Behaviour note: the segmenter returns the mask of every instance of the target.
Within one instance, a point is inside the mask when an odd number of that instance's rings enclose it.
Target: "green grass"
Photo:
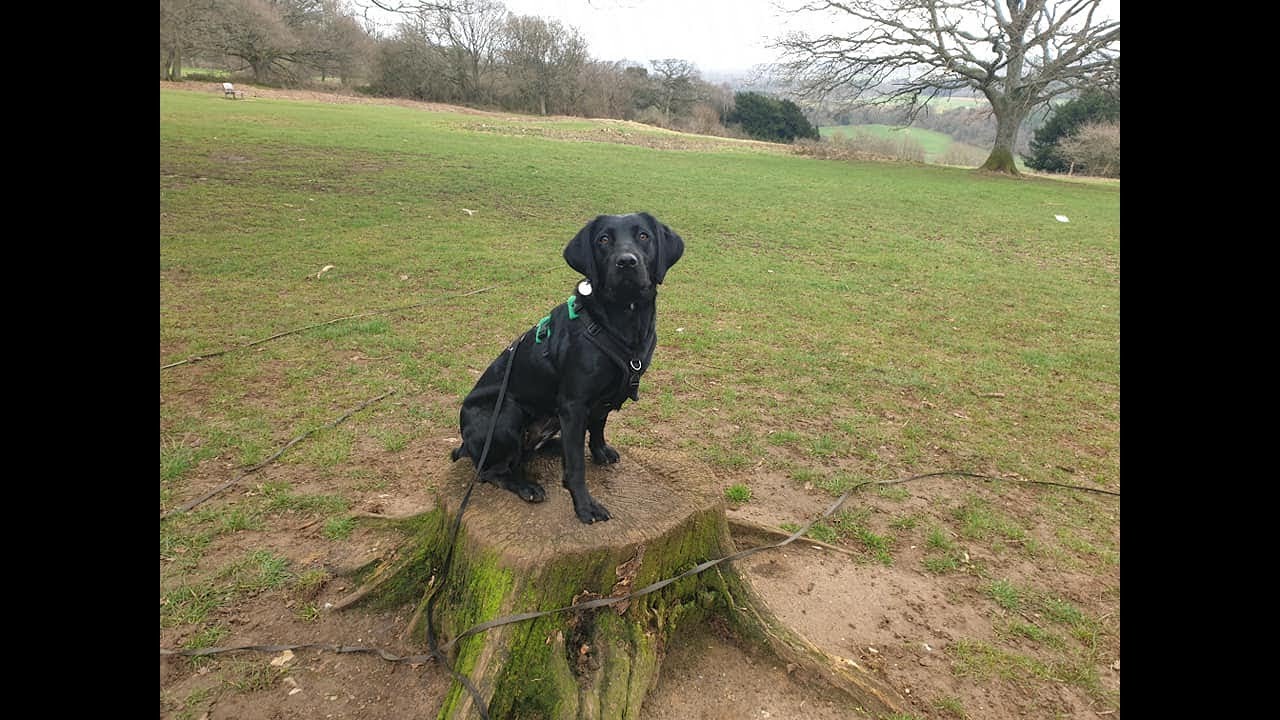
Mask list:
[[[210,626],[192,636],[182,644],[185,649],[200,649],[217,646],[218,642],[227,636],[230,632],[226,627],[220,626]]]
[[[872,532],[867,525],[869,512],[863,511],[840,511],[830,518],[815,521],[805,536],[829,544],[846,543],[860,549],[868,556],[885,565],[891,565],[893,561],[891,552],[894,539],[891,535],[882,535]],[[780,527],[790,533],[799,529],[800,525],[793,523],[783,523]]]
[[[991,583],[987,591],[1000,607],[1010,610],[1018,610],[1023,604],[1024,592],[1006,580],[999,580]]]
[[[897,139],[906,138],[919,144],[925,151],[927,161],[940,157],[955,140],[945,133],[913,127],[903,128],[879,124],[865,124],[853,126],[824,126],[819,129],[822,137],[841,136],[850,137],[853,133],[862,132],[878,138]]]
[[[182,77],[187,78],[192,76],[209,77],[213,77],[223,79],[229,79],[231,75],[230,71],[224,69],[197,67],[182,67]]]
[[[325,523],[323,530],[323,534],[328,538],[332,540],[345,540],[349,538],[355,526],[355,520],[350,518],[330,518]]]
[[[931,573],[941,575],[957,570],[959,568],[959,564],[955,558],[950,556],[927,556],[921,560],[925,569]]]
[[[562,261],[563,246],[595,214],[648,209],[684,237],[687,251],[661,288],[658,350],[635,402],[609,418],[612,437],[706,460],[732,484],[757,467],[831,494],[859,479],[887,479],[949,467],[1061,481],[1061,466],[1103,487],[1119,487],[1119,186],[1008,178],[928,165],[816,160],[776,148],[635,129],[666,147],[573,141],[600,131],[597,121],[489,117],[388,106],[256,99],[233,104],[210,92],[163,89],[159,102],[160,364],[221,350],[330,319],[414,305],[299,333],[160,373],[160,496],[163,509],[195,497],[190,478],[259,462],[289,440],[392,388],[397,394],[294,446],[277,463],[286,472],[251,481],[197,513],[161,522],[162,626],[199,625],[239,593],[274,590],[298,581],[282,558],[259,558],[220,578],[208,548],[240,534],[317,515],[337,532],[356,495],[386,488],[392,454],[443,453],[442,438],[456,437],[458,405],[481,371],[510,341],[566,297],[577,277]],[[994,484],[945,515],[884,527],[853,515],[824,524],[825,532],[877,562],[926,534],[926,571],[957,572],[964,544],[1107,576],[1118,571],[1118,517],[1111,499],[1084,497],[1012,515],[999,500],[1004,487]],[[1034,595],[1025,601],[1056,633],[1090,643],[1100,624],[1054,605],[1057,621]],[[887,488],[870,499],[888,504],[929,498],[911,485],[907,498]],[[940,521],[959,538],[923,531]]]
[[[751,489],[747,486],[743,484],[735,484],[725,489],[724,493],[726,500],[732,503],[746,503],[751,499],[752,495]]]
[[[892,529],[903,532],[913,529],[919,525],[920,518],[915,514],[897,517],[890,521],[889,525]]]
[[[1055,648],[1065,648],[1065,643],[1061,637],[1037,625],[1019,621],[1013,621],[1008,624],[1007,631],[1012,634]]]
[[[864,137],[870,139],[873,150],[884,153],[899,152],[898,146],[918,147],[923,154],[923,162],[941,163],[974,167],[980,165],[990,153],[991,147],[979,147],[958,141],[945,133],[916,127],[902,127],[879,124],[863,124],[848,126],[823,126],[819,128],[821,137],[853,139]],[[1028,170],[1019,156],[1015,155],[1015,163],[1021,171]]]
[[[1003,650],[985,643],[969,640],[961,640],[948,647],[948,655],[952,658],[953,672],[963,677],[972,677],[982,680],[998,677],[1023,685],[1036,681],[1046,681],[1078,686],[1096,696],[1101,692],[1097,676],[1090,663],[1080,658],[1071,658],[1046,662],[1023,654]]]
[[[304,622],[316,622],[320,617],[320,610],[314,603],[306,603],[297,607],[294,614],[297,619]]]
[[[888,486],[882,485],[876,487],[876,494],[884,498],[896,501],[903,501],[911,497],[910,491],[905,487],[901,485],[894,485]]]
[[[954,510],[953,515],[960,523],[960,534],[967,538],[978,540],[988,540],[994,538],[1024,544],[1028,536],[1021,524],[1014,518],[992,507],[990,502],[970,495],[959,507]]]
[[[181,707],[174,716],[178,720],[195,720],[204,705],[216,697],[219,687],[213,686],[194,690],[181,702]]]
[[[160,622],[162,627],[170,627],[178,625],[202,623],[212,610],[225,604],[230,598],[230,593],[225,590],[202,584],[195,585],[183,585],[163,594],[160,603]]]
[[[939,575],[945,574],[958,570],[961,566],[961,560],[964,556],[964,551],[957,547],[944,528],[935,525],[930,527],[925,536],[925,556],[922,560],[922,564],[928,572]]]
[[[294,580],[291,587],[291,593],[296,597],[307,599],[313,598],[319,591],[332,577],[325,569],[312,569],[300,573]]]
[[[312,495],[295,493],[288,482],[269,482],[262,485],[262,493],[266,500],[264,507],[265,512],[284,512],[332,514],[346,511],[349,507],[349,502],[344,498],[333,495]]]
[[[960,699],[953,697],[941,697],[934,700],[932,704],[935,709],[959,720],[968,720],[969,716],[966,712]]]
[[[242,558],[224,567],[217,575],[215,579],[228,583],[235,592],[251,594],[281,587],[292,577],[288,569],[289,561],[285,558],[266,551],[253,551]]]
[[[233,661],[226,684],[239,693],[251,693],[271,689],[277,685],[288,669],[274,667],[268,664],[261,664],[248,661]]]

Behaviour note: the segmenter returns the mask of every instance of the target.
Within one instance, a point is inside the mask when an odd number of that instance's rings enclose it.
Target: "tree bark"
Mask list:
[[[180,49],[176,46],[171,46],[167,53],[165,72],[165,79],[171,81],[178,82],[182,80],[182,61]]]
[[[979,169],[986,171],[1005,173],[1013,175],[1020,175],[1015,162],[1013,150],[1019,130],[1027,114],[1025,110],[1020,111],[1004,102],[991,102],[997,121],[997,131],[994,146],[988,158]]]
[[[600,597],[618,597],[735,550],[715,479],[704,468],[640,449],[623,450],[620,464],[602,468],[588,463],[587,482],[593,494],[614,515],[610,521],[585,526],[576,519],[568,493],[560,491],[559,459],[540,456],[530,463],[529,474],[549,490],[546,502],[530,505],[510,492],[479,484],[463,517],[451,567],[436,603],[434,623],[442,645],[477,623],[510,614],[553,609]],[[647,693],[657,684],[664,650],[681,637],[680,629],[719,618],[743,640],[760,645],[797,668],[799,677],[839,690],[865,712],[878,716],[902,711],[904,700],[878,673],[830,656],[780,622],[754,591],[747,576],[726,563],[629,601],[592,610],[560,613],[494,628],[462,639],[450,652],[450,663],[479,689],[493,718],[606,719],[638,718]],[[339,608],[365,602],[396,606],[414,602],[421,611],[440,570],[458,505],[474,473],[469,462],[452,464],[440,484],[436,509],[400,523],[406,538],[385,558],[362,569],[362,586]],[[438,716],[443,719],[479,717],[470,694],[455,681]],[[410,636],[425,643],[426,612],[416,612]]]

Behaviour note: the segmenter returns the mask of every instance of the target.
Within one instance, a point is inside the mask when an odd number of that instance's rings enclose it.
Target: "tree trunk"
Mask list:
[[[1006,173],[1013,175],[1020,175],[1015,163],[1013,150],[1021,125],[1027,114],[1026,110],[1020,111],[1006,103],[993,102],[992,107],[997,119],[997,132],[994,146],[988,158],[979,169],[987,171]]]
[[[182,77],[182,65],[181,52],[179,46],[173,46],[168,49],[165,71],[166,80],[177,82],[181,81]]]
[[[475,624],[510,614],[554,609],[596,598],[622,595],[734,551],[717,482],[705,469],[641,449],[628,449],[619,464],[605,468],[588,463],[587,480],[594,496],[612,512],[613,520],[586,526],[576,519],[568,493],[560,491],[559,458],[541,456],[530,463],[529,474],[549,490],[546,502],[533,505],[490,485],[477,485],[463,518],[452,563],[435,607],[437,636],[442,645]],[[891,714],[906,706],[901,696],[874,672],[829,656],[780,622],[752,589],[749,579],[726,563],[625,603],[584,611],[560,613],[498,627],[464,638],[449,653],[454,669],[468,677],[488,703],[490,717],[584,720],[637,718],[647,692],[656,685],[664,650],[691,624],[723,620],[744,640],[763,646],[797,668],[800,677],[839,689],[869,715]],[[363,600],[385,605],[418,604],[411,636],[425,645],[425,605],[430,583],[436,581],[461,499],[474,473],[470,462],[452,464],[440,484],[437,509],[399,522],[407,538],[385,558],[362,569],[363,586],[337,606],[343,609]],[[454,681],[438,716],[441,720],[478,717],[471,694]]]

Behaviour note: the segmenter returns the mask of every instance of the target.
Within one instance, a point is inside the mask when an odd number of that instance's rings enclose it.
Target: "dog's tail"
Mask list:
[[[450,452],[451,459],[454,463],[459,459],[467,454],[465,449],[465,445],[461,445]]]

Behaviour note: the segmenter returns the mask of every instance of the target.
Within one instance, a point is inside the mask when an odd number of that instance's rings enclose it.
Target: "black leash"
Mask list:
[[[443,653],[461,638],[454,638],[442,648],[438,646],[433,621],[435,603],[450,570],[454,550],[463,515],[475,487],[480,481],[480,475],[488,454],[496,424],[496,419],[502,407],[518,348],[528,334],[526,330],[509,348],[508,366],[505,371],[480,457],[476,464],[476,472],[460,504],[451,530],[447,553],[436,583],[427,600],[426,609],[426,631],[430,652],[428,656],[435,659],[457,680],[469,691],[483,720],[489,720],[487,703],[468,678],[454,670]]]

